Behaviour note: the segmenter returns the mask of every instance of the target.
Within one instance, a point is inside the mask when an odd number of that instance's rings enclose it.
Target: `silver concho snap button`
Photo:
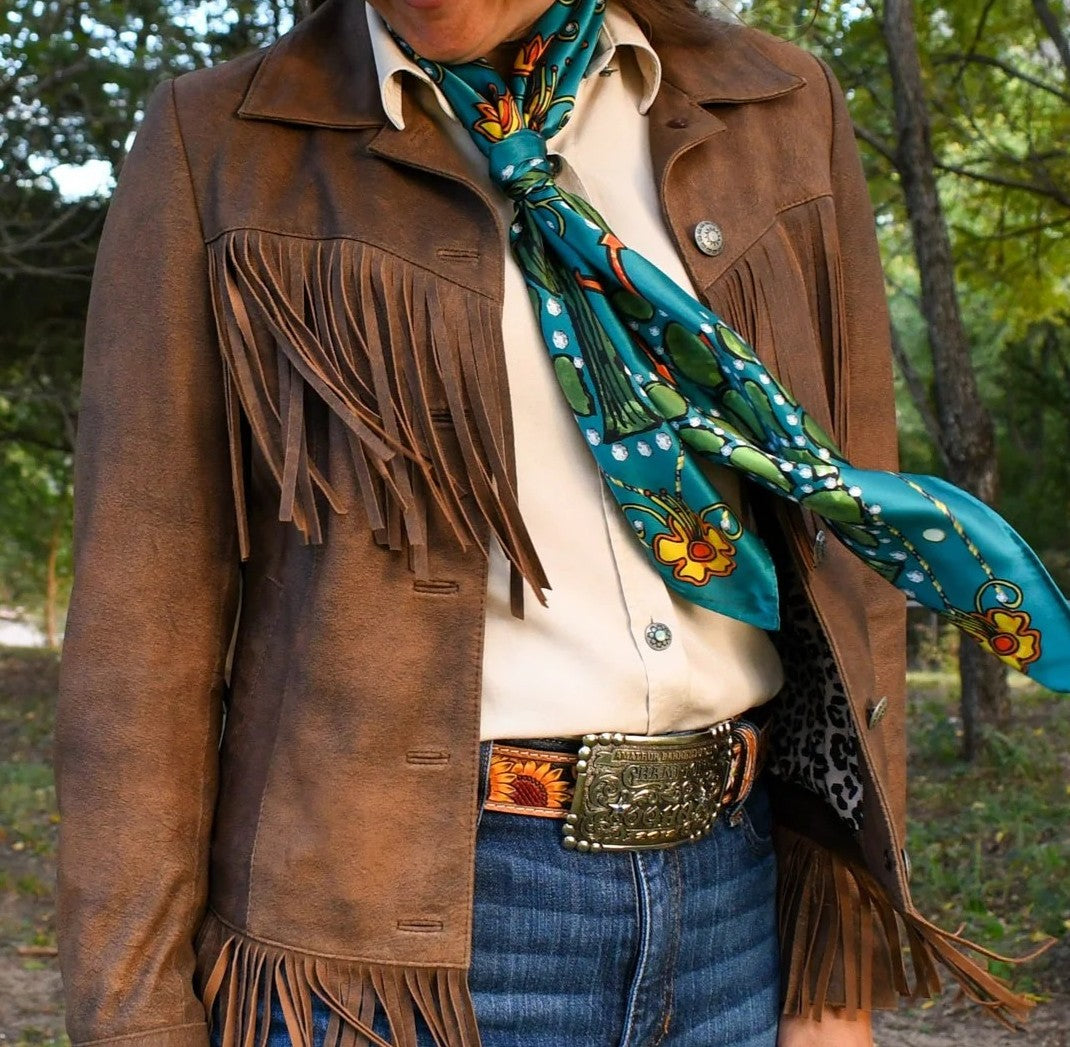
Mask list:
[[[663,623],[657,622],[653,622],[646,627],[644,634],[646,642],[651,649],[658,651],[665,650],[671,645],[672,639],[672,633],[668,626]]]
[[[721,254],[725,247],[725,239],[723,231],[719,224],[710,220],[702,220],[696,224],[693,234],[696,245],[701,252],[709,256],[716,256]]]
[[[876,703],[869,708],[868,713],[868,725],[870,729],[876,728],[883,720],[888,710],[889,702],[887,696],[882,696]]]

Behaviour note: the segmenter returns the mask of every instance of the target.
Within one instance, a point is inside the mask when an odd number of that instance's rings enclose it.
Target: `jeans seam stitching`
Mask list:
[[[643,867],[641,854],[634,853],[631,864],[636,893],[637,924],[639,935],[637,960],[632,984],[628,992],[624,1026],[620,1047],[629,1047],[633,1039],[633,1033],[636,1027],[635,1014],[641,993],[642,981],[647,967],[650,924],[650,917],[649,893]]]
[[[671,849],[666,852],[666,860],[669,867],[670,889],[669,893],[672,905],[672,917],[671,921],[673,932],[670,936],[669,947],[665,963],[665,986],[661,1001],[662,1013],[662,1020],[655,1038],[650,1041],[649,1047],[659,1047],[668,1035],[670,1018],[674,1000],[673,988],[674,982],[674,972],[681,929],[682,886],[681,882],[679,853],[677,849]]]

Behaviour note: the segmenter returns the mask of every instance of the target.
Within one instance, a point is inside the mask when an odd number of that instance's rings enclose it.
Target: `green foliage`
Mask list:
[[[1019,339],[1008,340],[999,364],[1000,374],[997,413],[1001,429],[1001,471],[1004,481],[1001,509],[1038,551],[1063,590],[1070,591],[1070,544],[1067,540],[1067,521],[1070,516],[1070,371],[1070,313],[1038,322]]]
[[[56,545],[55,565],[58,603],[64,603],[71,579],[70,511],[71,495],[68,455],[42,451],[37,453],[18,444],[9,444],[6,448],[0,447],[0,503],[3,507],[3,525],[0,529],[0,603],[20,605],[34,612],[42,612],[48,584],[48,566],[52,543]]]
[[[12,289],[0,339],[0,525],[0,603],[17,603],[38,611],[46,596],[49,557],[54,542],[57,547],[55,565],[61,603],[69,586],[70,550],[71,461],[77,406],[77,377],[80,371],[81,335],[88,283],[23,272],[0,281]]]
[[[0,133],[0,159],[7,179],[20,176],[32,182],[34,173],[54,163],[80,164],[95,159],[118,165],[137,117],[152,86],[160,80],[269,42],[293,23],[294,7],[289,1],[240,0],[236,2],[180,0],[8,0],[0,33],[3,77],[0,81],[0,107],[7,134]]]
[[[1038,550],[1065,590],[1070,588],[1070,549],[1065,522],[1070,511],[1070,427],[1070,370],[1070,235],[1070,69],[1031,3],[994,3],[990,0],[914,0],[942,201],[949,223],[961,307],[981,392],[997,426],[1001,480],[1000,510]],[[909,227],[896,171],[891,86],[880,28],[883,0],[834,3],[809,0],[752,0],[744,5],[748,22],[784,35],[819,53],[832,67],[847,92],[875,207],[893,320],[909,368],[917,375],[914,396],[901,377],[898,388],[901,457],[911,471],[939,472],[942,466],[923,413],[931,407],[932,366]],[[1070,31],[1066,5],[1051,5],[1064,39]]]
[[[1064,755],[1070,748],[1070,709],[1063,700],[1026,682],[1015,688],[1013,721],[1002,731],[989,730],[984,755],[972,765],[961,764],[957,696],[953,676],[911,677],[911,762],[908,846],[914,870],[912,885],[918,909],[945,927],[965,925],[964,936],[1014,956],[1028,951],[1046,936],[1063,937],[1070,928],[1070,840],[1065,831],[1065,806],[1070,787]],[[1017,969],[996,963],[994,970],[1025,990],[1043,989],[1049,979],[1049,965],[1040,961]]]

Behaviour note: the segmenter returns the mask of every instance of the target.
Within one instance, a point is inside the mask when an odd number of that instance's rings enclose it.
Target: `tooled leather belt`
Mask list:
[[[584,735],[575,754],[494,741],[491,751],[486,810],[563,820],[564,847],[586,853],[668,847],[698,839],[710,832],[720,810],[743,802],[764,764],[769,726],[758,727],[747,719],[726,720],[700,731],[662,735],[634,735],[608,732]]]

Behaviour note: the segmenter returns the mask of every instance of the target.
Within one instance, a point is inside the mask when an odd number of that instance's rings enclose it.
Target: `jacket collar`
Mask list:
[[[329,0],[267,50],[238,109],[239,117],[338,128],[382,127],[385,121],[363,0]],[[757,102],[785,95],[806,83],[802,78],[778,66],[753,43],[745,30],[723,25],[706,61],[696,61],[693,49],[675,44],[659,48],[664,80],[699,105]]]

